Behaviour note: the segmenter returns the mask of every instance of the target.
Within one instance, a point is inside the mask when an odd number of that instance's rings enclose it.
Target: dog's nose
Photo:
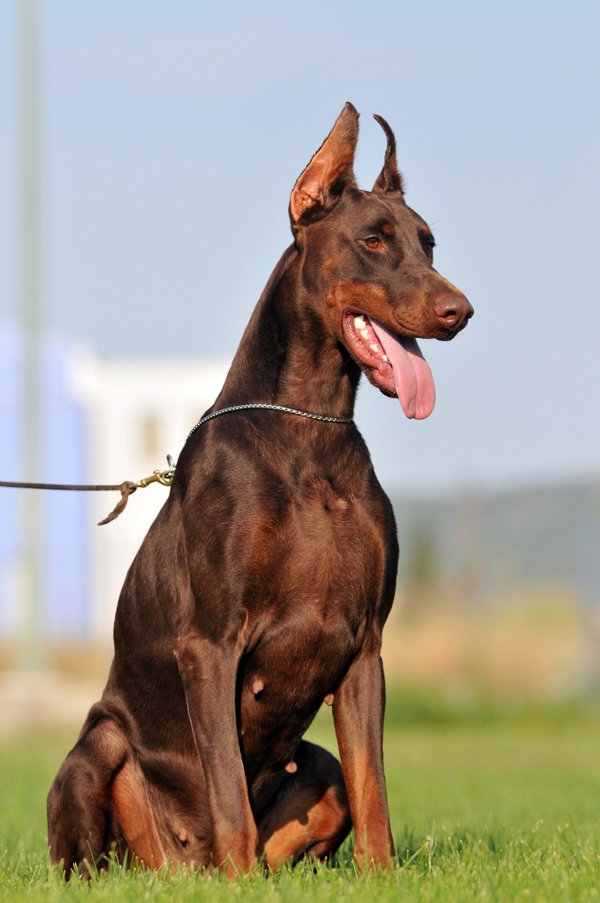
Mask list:
[[[473,316],[474,312],[473,308],[465,296],[459,293],[447,293],[437,297],[434,303],[434,311],[437,318],[445,328],[455,331],[465,325],[468,320]]]

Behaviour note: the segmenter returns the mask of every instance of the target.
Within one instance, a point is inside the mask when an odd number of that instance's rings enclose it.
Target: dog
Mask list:
[[[66,869],[100,867],[108,853],[158,869],[167,863],[245,872],[261,861],[272,869],[310,854],[321,859],[333,854],[353,826],[358,867],[391,866],[394,854],[383,768],[382,743],[385,691],[380,652],[382,629],[394,598],[398,551],[393,510],[375,475],[366,446],[351,417],[361,373],[386,396],[396,397],[409,419],[429,416],[436,400],[433,379],[415,338],[452,339],[474,313],[465,296],[433,268],[433,236],[425,221],[406,205],[392,130],[376,115],[388,139],[383,168],[371,192],[358,189],[353,172],[359,113],[347,102],[328,136],[295,183],[288,206],[294,241],[281,257],[252,315],[224,385],[208,417],[191,434],[180,456],[169,497],[150,529],[126,577],[114,622],[115,655],[102,699],[92,707],[77,742],[60,769],[47,798],[50,857]],[[302,737],[324,701],[332,707],[340,760]]]

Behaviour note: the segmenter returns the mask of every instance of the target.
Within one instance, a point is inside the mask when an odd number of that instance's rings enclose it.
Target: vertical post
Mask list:
[[[18,84],[20,185],[19,258],[19,307],[21,314],[22,355],[21,380],[22,406],[21,456],[23,480],[39,481],[42,439],[40,419],[41,359],[41,280],[42,258],[41,198],[42,197],[40,142],[40,13],[39,0],[18,0],[19,60]],[[27,670],[37,669],[42,665],[41,594],[41,535],[41,497],[37,491],[23,491],[22,528],[24,604],[18,665]]]

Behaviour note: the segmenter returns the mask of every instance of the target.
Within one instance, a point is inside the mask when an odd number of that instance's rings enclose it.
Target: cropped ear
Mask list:
[[[403,195],[404,191],[403,181],[402,177],[397,168],[395,135],[389,125],[381,116],[374,114],[374,118],[380,125],[386,134],[387,140],[387,144],[383,167],[373,187],[373,192],[381,194],[391,194],[395,193]]]
[[[346,188],[356,184],[353,171],[354,154],[358,137],[358,122],[359,114],[351,103],[347,102],[326,139],[297,180],[291,194],[289,209],[292,227],[304,224],[325,214],[332,208]]]

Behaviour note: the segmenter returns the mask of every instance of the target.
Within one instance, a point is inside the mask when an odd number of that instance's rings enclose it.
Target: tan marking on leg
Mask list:
[[[355,859],[361,869],[366,869],[373,865],[390,867],[393,862],[393,850],[383,776],[377,773],[366,750],[361,748],[354,751],[354,780],[346,780],[353,816],[355,835]]]
[[[268,866],[274,869],[287,861],[295,862],[306,853],[311,853],[322,859],[335,851],[350,829],[350,816],[341,787],[333,786],[323,792],[314,787],[303,788],[285,800],[283,804],[275,807],[261,833],[264,840],[262,846]],[[269,822],[276,822],[277,827],[270,829]]]
[[[129,851],[148,867],[160,868],[166,862],[166,853],[160,841],[151,807],[143,785],[143,778],[137,767],[128,761],[116,777],[113,786],[113,797],[115,810]]]

